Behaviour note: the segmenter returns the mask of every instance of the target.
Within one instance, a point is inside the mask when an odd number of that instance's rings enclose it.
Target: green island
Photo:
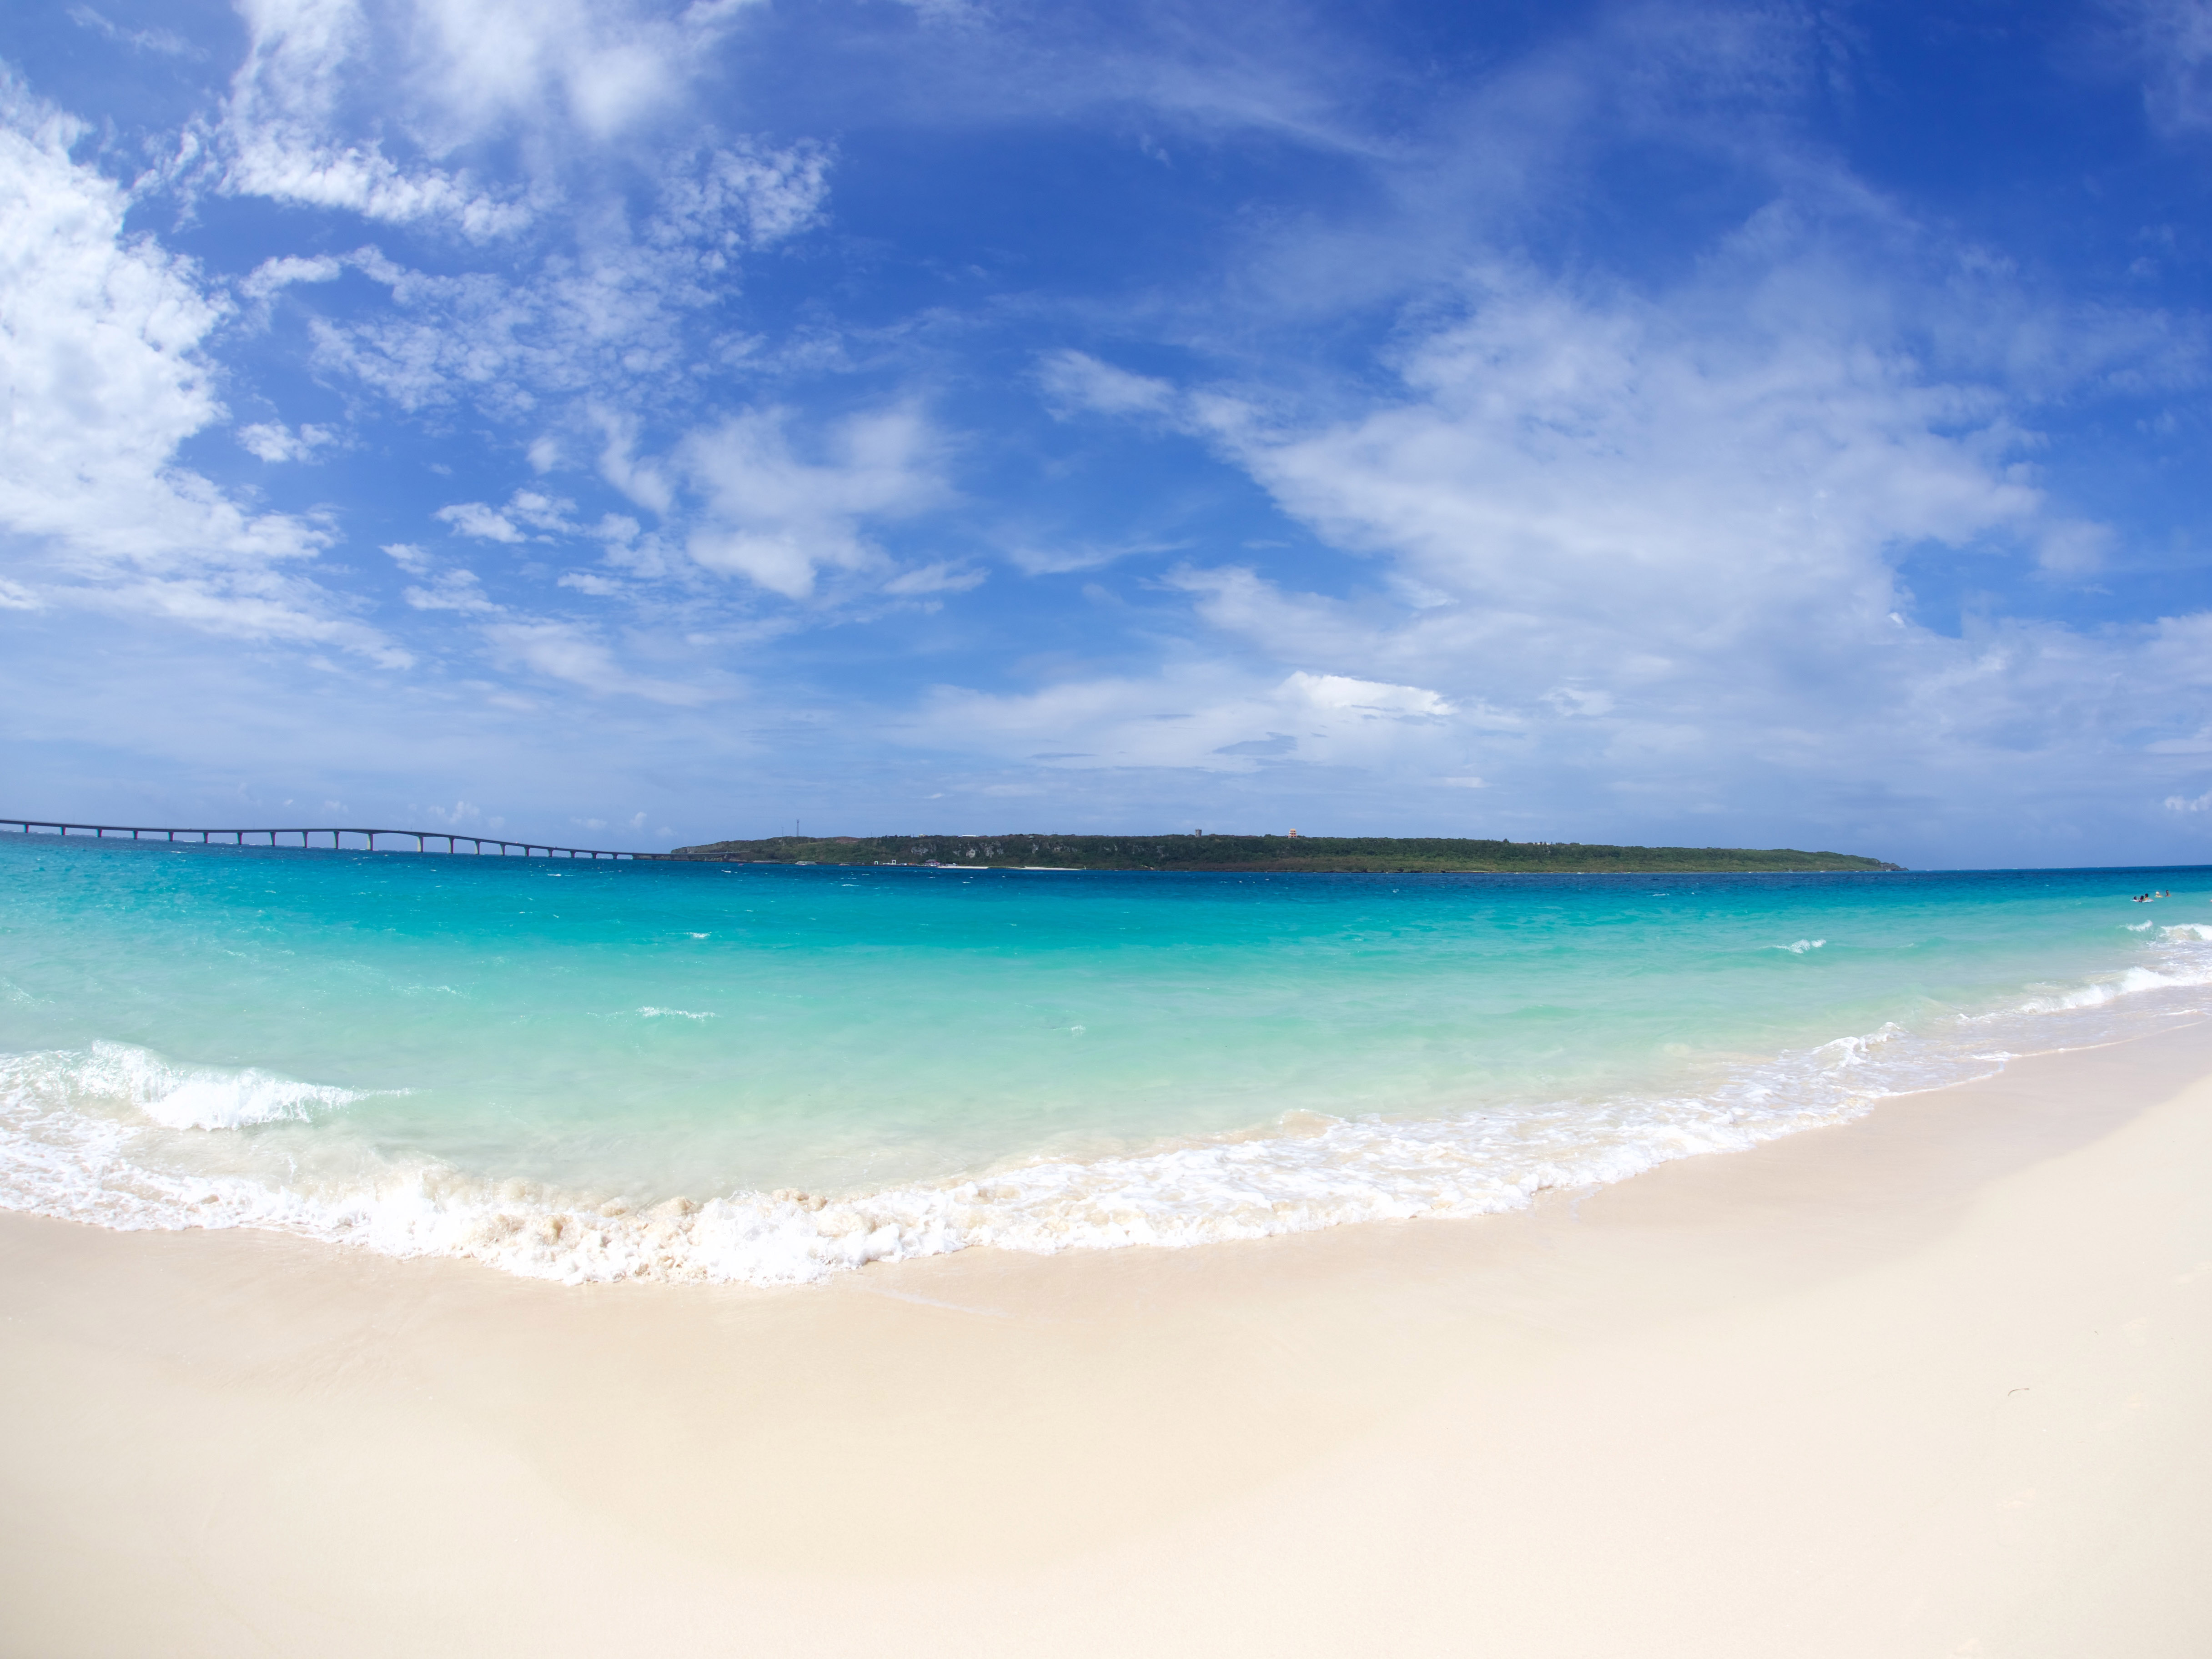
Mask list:
[[[1899,871],[1904,866],[1863,856],[1793,849],[1693,848],[1448,838],[1224,835],[1195,832],[1168,836],[1015,834],[988,836],[790,836],[723,842],[678,848],[663,857],[694,860],[795,864],[1170,871],[1404,873],[1665,873]]]

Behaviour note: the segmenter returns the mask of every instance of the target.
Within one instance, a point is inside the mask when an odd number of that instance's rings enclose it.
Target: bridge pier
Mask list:
[[[315,851],[319,837],[328,836],[328,850],[346,851],[345,836],[362,836],[365,852],[383,852],[377,841],[381,835],[413,838],[417,854],[427,854],[430,840],[443,840],[446,855],[458,855],[459,841],[468,839],[474,856],[483,856],[486,845],[493,846],[500,857],[519,854],[526,859],[541,854],[550,858],[629,860],[667,860],[669,854],[553,846],[549,843],[513,842],[476,836],[462,837],[453,831],[397,830],[343,826],[296,828],[196,828],[89,824],[45,820],[0,819],[0,830],[11,830],[26,836],[51,831],[58,840],[88,833],[99,842],[112,835],[137,842],[158,835],[165,844],[215,846],[216,836],[229,836],[228,846]],[[284,838],[297,836],[296,844]]]

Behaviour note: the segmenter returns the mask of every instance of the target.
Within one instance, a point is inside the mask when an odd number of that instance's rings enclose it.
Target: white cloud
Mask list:
[[[480,502],[461,502],[439,508],[433,516],[452,526],[456,532],[475,538],[506,544],[520,544],[528,538],[501,513]]]
[[[2145,111],[2156,126],[2173,134],[2195,134],[2212,128],[2212,4],[2204,0],[2134,0],[2118,8],[2130,27],[2144,80]]]
[[[578,527],[569,517],[574,508],[574,501],[550,496],[538,491],[525,489],[515,491],[506,510],[508,515],[548,535],[576,533]]]
[[[660,183],[660,210],[645,223],[645,240],[693,259],[704,249],[727,256],[744,247],[766,247],[818,223],[827,198],[830,152],[811,141],[779,149],[753,140],[741,139],[726,146],[705,146],[665,168]]]
[[[346,262],[328,255],[307,257],[285,255],[265,259],[240,283],[240,293],[251,301],[264,301],[286,287],[299,283],[320,283],[334,281],[343,274]]]
[[[1189,544],[1185,541],[1134,540],[1105,544],[1082,542],[1044,547],[1021,545],[1010,549],[1006,556],[1019,569],[1029,574],[1064,574],[1099,568],[1125,558],[1181,551]]]
[[[636,457],[637,424],[634,416],[603,409],[595,409],[591,412],[605,435],[599,459],[600,471],[609,483],[636,503],[658,514],[666,515],[673,504],[674,488],[658,463]]]
[[[47,602],[145,612],[238,637],[340,646],[395,665],[405,657],[300,570],[331,538],[329,526],[309,518],[248,511],[174,458],[184,440],[225,418],[201,346],[225,314],[222,302],[203,289],[195,266],[124,228],[127,198],[118,185],[69,155],[82,128],[0,73],[0,218],[10,229],[0,249],[0,345],[9,391],[10,418],[0,434],[0,523],[35,541],[38,559],[64,580],[42,588]]]
[[[998,696],[945,688],[932,699],[921,722],[902,734],[910,741],[1066,770],[1157,767],[1238,774],[1293,760],[1325,765],[1372,768],[1401,763],[1465,738],[1452,702],[1430,689],[1299,670],[1268,685],[1221,668],[1192,665],[1149,679],[1103,679],[1066,684],[1024,696]]]
[[[2167,797],[2163,804],[2165,809],[2170,811],[2185,814],[2203,812],[2212,809],[2212,791],[2192,798],[2185,798],[2179,795]]]
[[[260,459],[272,464],[313,459],[316,451],[335,442],[336,434],[327,428],[304,423],[295,430],[279,422],[249,424],[239,428],[236,434],[241,445]]]
[[[248,30],[248,53],[234,77],[218,135],[223,188],[300,204],[346,210],[393,224],[441,220],[477,240],[507,235],[538,217],[557,193],[546,179],[521,189],[494,189],[442,160],[466,146],[520,131],[532,135],[525,153],[544,167],[573,140],[602,145],[686,102],[690,82],[742,7],[695,4],[673,19],[619,0],[407,0],[369,9],[356,0],[239,0]],[[756,241],[788,234],[810,218],[820,195],[817,152],[755,152],[740,146],[718,154],[726,191],[741,199]]]
[[[938,469],[939,441],[924,416],[910,404],[849,416],[829,429],[816,460],[804,458],[793,445],[790,412],[777,408],[750,411],[691,435],[679,447],[677,459],[693,489],[704,498],[704,508],[689,532],[685,546],[693,560],[708,569],[744,577],[788,599],[808,597],[822,568],[856,570],[879,564],[884,556],[863,532],[870,520],[907,518],[944,502],[951,494]]]
[[[564,574],[557,579],[556,586],[599,598],[618,597],[625,591],[621,584],[592,573],[571,571]]]
[[[611,0],[439,0],[411,8],[416,62],[435,100],[433,119],[450,136],[498,125],[540,124],[548,109],[562,110],[593,140],[607,140],[679,102],[712,44],[750,4],[693,4],[671,19],[651,8]]]
[[[2090,574],[2101,568],[2118,541],[2115,533],[2109,526],[2077,520],[2063,520],[2049,524],[2038,538],[2038,560],[2043,569],[2055,575],[2076,576]]]
[[[1117,416],[1168,413],[1177,406],[1180,396],[1170,382],[1124,371],[1080,351],[1069,349],[1047,353],[1040,360],[1037,377],[1049,403],[1060,412],[1088,412]]]
[[[488,614],[500,612],[503,608],[490,600],[482,589],[478,578],[471,571],[458,568],[439,573],[428,586],[411,586],[404,590],[403,597],[410,607],[417,611]]]
[[[2051,498],[2034,463],[2045,441],[2026,422],[2044,400],[2194,384],[2204,356],[2187,321],[2053,308],[1996,263],[1929,236],[1877,201],[1808,190],[1814,206],[1773,205],[1707,252],[1674,288],[1638,291],[1589,271],[1568,279],[1493,260],[1449,301],[1428,296],[1387,359],[1396,388],[1299,376],[1296,393],[1178,388],[1062,354],[1046,376],[1056,404],[1206,434],[1316,537],[1370,562],[1374,579],[1328,595],[1288,591],[1253,566],[1180,567],[1163,579],[1219,637],[1199,647],[1286,668],[1323,661],[1346,677],[1427,689],[1453,708],[1436,741],[1401,731],[1360,760],[1411,785],[1480,777],[1488,815],[1571,810],[1579,823],[1653,835],[1655,822],[1717,810],[1827,815],[1856,836],[1877,821],[1940,843],[1934,804],[1970,816],[1970,799],[2088,799],[2136,769],[2119,757],[2201,753],[2212,664],[2190,653],[2212,617],[2087,630],[1922,608],[1908,578],[1929,564],[1998,591],[2033,572],[2078,578],[2122,556],[2122,534]],[[1189,696],[1189,669],[1004,702],[945,693],[925,729],[952,748],[958,719],[1018,722],[1058,764],[1286,764],[1322,759],[1322,745],[1245,694]],[[1201,746],[1194,726],[1212,720],[1222,740]]]
[[[2145,745],[2146,752],[2154,754],[2212,754],[2212,726],[2208,726],[2186,737],[2156,740]]]
[[[450,808],[435,805],[414,809],[424,820],[457,828],[483,825],[495,830],[503,820],[495,817],[487,820],[481,808],[464,799],[459,799]]]
[[[1454,707],[1438,693],[1419,687],[1389,684],[1339,675],[1316,675],[1301,671],[1291,675],[1281,689],[1291,700],[1300,700],[1316,709],[1345,713],[1364,719],[1382,719],[1410,716],[1439,718],[1455,714]]]
[[[386,156],[379,141],[346,142],[340,131],[359,92],[346,70],[369,43],[371,22],[355,0],[240,0],[249,37],[246,58],[234,77],[220,135],[225,156],[221,181],[227,190],[303,205],[349,210],[368,218],[401,223],[430,218],[446,219],[472,237],[491,236],[518,228],[531,216],[526,205],[483,191],[466,177],[432,167],[404,167]]]
[[[194,60],[204,60],[206,52],[173,31],[165,28],[132,29],[119,26],[88,5],[72,4],[66,14],[73,22],[117,43],[161,55]]]
[[[1200,597],[1200,615],[1286,662],[1323,655],[1446,690],[1455,702],[1528,722],[1553,763],[1602,768],[1618,776],[1743,763],[1765,741],[1795,748],[1787,732],[1890,713],[1958,649],[1891,619],[1911,606],[1893,563],[1915,546],[2040,548],[2045,562],[2079,570],[2104,549],[2105,532],[2076,520],[2048,521],[2004,397],[1991,387],[1940,381],[1882,337],[1852,289],[1856,274],[1825,267],[1773,222],[1753,226],[1687,290],[1656,300],[1572,287],[1497,269],[1470,293],[1463,319],[1413,338],[1396,362],[1402,394],[1346,420],[1305,424],[1246,398],[1198,397],[1190,407],[1286,510],[1332,543],[1381,562],[1382,592],[1361,600],[1285,594],[1249,570],[1179,571],[1170,580]]]
[[[960,567],[946,561],[905,571],[884,585],[884,592],[905,597],[951,593],[970,591],[988,580],[988,572],[981,568]]]
[[[633,675],[622,666],[609,647],[582,624],[554,619],[529,619],[490,624],[483,632],[496,656],[511,664],[605,695],[626,695],[672,706],[694,706],[714,700],[720,693],[713,687]]]
[[[1221,400],[1208,411],[1223,440],[1292,513],[1347,548],[1392,556],[1420,583],[1492,607],[1604,633],[1608,653],[1631,635],[1653,648],[1714,644],[1814,603],[1857,613],[1890,592],[1886,554],[1919,541],[1957,545],[2032,522],[2041,497],[2008,466],[2016,441],[1996,398],[1978,388],[1930,383],[1907,358],[1873,349],[1802,303],[1775,317],[1772,295],[1744,294],[1750,327],[1718,333],[1707,320],[1623,297],[1599,306],[1522,275],[1498,275],[1474,296],[1471,316],[1414,345],[1400,366],[1410,398],[1352,422],[1313,431],[1271,430],[1260,410]]]
[[[745,139],[666,152],[647,180],[648,210],[634,215],[626,197],[599,181],[591,201],[573,204],[561,222],[578,235],[576,246],[550,250],[535,269],[432,275],[406,269],[368,247],[345,260],[390,290],[391,307],[375,314],[313,321],[319,365],[354,377],[411,411],[466,398],[504,417],[541,419],[545,399],[575,400],[576,411],[605,433],[611,479],[635,441],[635,407],[665,405],[720,371],[734,346],[714,331],[718,308],[737,292],[741,254],[793,236],[819,220],[828,189],[829,152],[809,143],[778,149]],[[618,487],[640,489],[646,505],[656,481],[641,473]]]

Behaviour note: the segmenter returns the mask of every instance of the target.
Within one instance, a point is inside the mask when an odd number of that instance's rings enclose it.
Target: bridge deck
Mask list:
[[[249,829],[123,826],[0,818],[0,831],[12,830],[26,835],[88,836],[94,838],[161,839],[172,844],[183,838],[185,844],[315,848],[319,837],[328,837],[328,849],[346,849],[348,836],[362,838],[351,850],[457,853],[459,842],[469,842],[476,855],[495,848],[497,854],[657,861],[669,860],[672,854],[571,848],[448,831],[349,827],[319,827]],[[416,843],[412,849],[379,848],[378,836],[410,839]],[[442,849],[428,843],[444,842]]]

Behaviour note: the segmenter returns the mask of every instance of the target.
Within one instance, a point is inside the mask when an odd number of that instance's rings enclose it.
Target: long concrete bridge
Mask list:
[[[514,855],[578,859],[666,861],[672,854],[569,848],[447,831],[338,827],[249,829],[210,829],[106,825],[0,818],[0,832],[100,839],[157,840],[170,843],[310,848],[457,853],[459,842],[468,842],[476,855]],[[378,847],[379,836],[413,841],[413,848]]]

